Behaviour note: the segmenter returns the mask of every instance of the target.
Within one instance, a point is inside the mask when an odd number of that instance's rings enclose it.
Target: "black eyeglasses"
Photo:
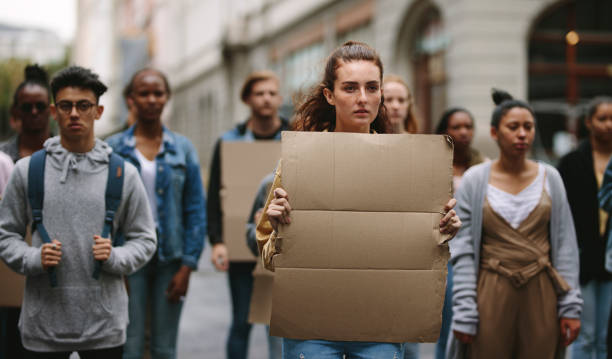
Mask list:
[[[39,102],[32,103],[28,103],[28,102],[20,104],[19,107],[20,111],[24,113],[31,113],[34,108],[39,112],[45,111],[48,107],[48,104],[44,102],[39,101]]]
[[[56,104],[56,106],[59,110],[61,112],[68,115],[72,112],[72,107],[76,107],[78,113],[82,115],[88,113],[96,105],[86,100],[82,100],[77,102],[65,101],[61,101]]]

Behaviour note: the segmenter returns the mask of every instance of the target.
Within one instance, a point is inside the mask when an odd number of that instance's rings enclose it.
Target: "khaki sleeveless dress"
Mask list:
[[[483,208],[483,231],[480,267],[477,289],[477,301],[479,316],[479,328],[473,343],[469,348],[470,358],[526,358],[543,359],[556,357],[560,342],[560,333],[557,306],[557,296],[569,290],[569,286],[554,268],[550,261],[549,223],[552,203],[544,188],[539,203],[516,230],[493,210],[486,199]]]

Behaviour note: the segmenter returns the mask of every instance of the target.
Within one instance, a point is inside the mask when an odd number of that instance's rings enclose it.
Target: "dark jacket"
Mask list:
[[[248,220],[246,227],[246,238],[247,244],[254,256],[259,256],[259,251],[256,238],[256,229],[257,223],[255,223],[255,213],[259,210],[264,208],[267,200],[268,194],[273,183],[275,172],[274,172],[267,175],[262,181],[259,186]]]
[[[233,129],[223,134],[216,142],[211,163],[207,197],[208,233],[210,244],[223,243],[222,230],[222,213],[220,197],[221,183],[221,168],[220,149],[221,141],[234,141],[249,142],[257,140],[280,140],[280,135],[281,131],[289,130],[289,122],[285,119],[281,117],[281,126],[277,132],[268,138],[259,138],[250,131],[247,126],[247,122],[239,124]]]
[[[575,225],[580,255],[580,281],[583,286],[592,279],[601,280],[611,279],[612,277],[605,269],[606,240],[609,231],[607,227],[604,236],[600,236],[599,219],[598,187],[594,171],[594,164],[591,143],[586,139],[573,151],[564,156],[559,162],[558,169],[564,182]]]

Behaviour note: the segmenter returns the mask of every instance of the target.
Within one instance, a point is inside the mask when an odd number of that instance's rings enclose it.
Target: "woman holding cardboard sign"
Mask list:
[[[388,133],[392,131],[387,117],[382,95],[382,82],[383,68],[380,58],[373,49],[363,43],[347,42],[332,53],[327,62],[323,80],[306,99],[297,111],[295,129],[299,131],[325,131],[363,133]],[[342,358],[344,354],[348,357],[387,359],[400,358],[403,350],[402,343],[357,342],[347,342],[323,340],[307,340],[283,339],[283,358]],[[291,223],[291,214],[290,198],[287,192],[280,187],[280,165],[265,208],[257,228],[257,241],[266,268],[274,269],[273,257],[276,253],[276,234],[279,224],[287,225]],[[452,209],[456,201],[451,199],[445,209],[446,214],[440,222],[440,231],[452,237],[459,229],[461,222]]]
[[[471,358],[555,358],[559,351],[559,344],[568,345],[579,335],[582,302],[578,280],[578,253],[575,230],[563,183],[559,174],[553,167],[526,159],[535,136],[534,112],[527,103],[513,99],[507,93],[495,90],[493,96],[496,105],[491,122],[491,136],[497,143],[501,153],[499,159],[472,167],[465,173],[461,186],[457,191],[458,207],[457,211],[464,225],[450,245],[454,272],[453,319],[452,328],[457,339],[464,344],[470,344],[466,351]],[[457,349],[458,345],[451,345],[451,355]]]

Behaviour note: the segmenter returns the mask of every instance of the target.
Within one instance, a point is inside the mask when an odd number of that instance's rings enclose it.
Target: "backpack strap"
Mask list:
[[[121,201],[124,178],[124,159],[120,156],[112,152],[109,157],[109,165],[107,183],[105,195],[105,213],[104,224],[101,236],[103,238],[107,238],[112,234],[114,217]],[[99,279],[102,263],[102,261],[96,261],[93,274],[93,279]],[[113,236],[113,246],[115,243],[115,236]]]
[[[46,154],[46,150],[42,149],[33,154],[30,159],[28,175],[28,197],[32,213],[32,217],[33,221],[32,226],[32,232],[33,234],[37,229],[43,243],[52,243],[51,239],[43,224],[43,212],[42,214],[44,198],[44,177]],[[48,271],[51,287],[57,287],[57,277],[54,267],[49,267]]]

